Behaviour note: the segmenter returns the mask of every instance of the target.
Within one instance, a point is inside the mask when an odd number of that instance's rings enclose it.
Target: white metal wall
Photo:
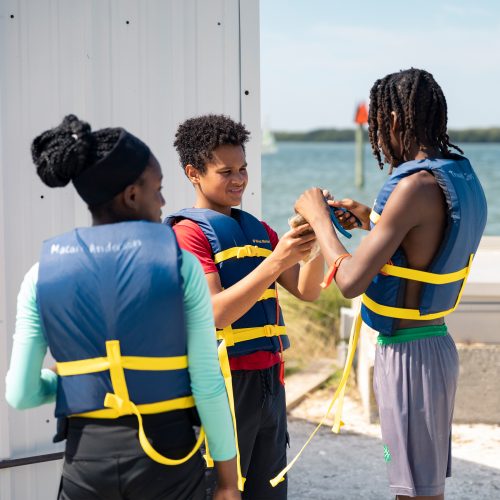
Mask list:
[[[254,137],[246,149],[251,180],[243,203],[246,209],[260,215],[259,0],[2,0],[0,4],[0,336],[0,460],[52,452],[62,449],[50,443],[55,427],[52,406],[21,412],[8,409],[4,399],[4,379],[8,364],[15,319],[16,295],[24,273],[36,261],[42,240],[78,225],[88,225],[89,218],[85,207],[72,188],[48,189],[37,178],[30,156],[30,142],[39,132],[59,123],[65,114],[74,113],[90,122],[93,127],[123,126],[146,141],[162,164],[165,180],[165,213],[192,204],[193,191],[179,166],[172,144],[177,125],[188,117],[210,112],[227,114],[247,125]],[[0,470],[0,500],[55,499],[60,469],[59,461]]]

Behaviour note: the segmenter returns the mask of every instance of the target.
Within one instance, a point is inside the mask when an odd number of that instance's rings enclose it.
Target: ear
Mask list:
[[[189,164],[187,164],[184,170],[186,175],[190,182],[194,185],[198,185],[200,182],[200,173],[193,165]]]
[[[391,131],[394,133],[398,131],[400,127],[400,124],[399,117],[396,113],[395,111],[391,111]]]
[[[138,206],[139,202],[139,186],[136,184],[131,184],[125,188],[125,189],[122,193],[122,201],[125,207],[130,208],[128,209],[136,210]]]

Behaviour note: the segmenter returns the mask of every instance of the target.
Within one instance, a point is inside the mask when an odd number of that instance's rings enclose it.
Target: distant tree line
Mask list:
[[[325,142],[354,142],[355,129],[333,129],[318,129],[306,132],[288,132],[280,131],[274,132],[276,140],[281,141]],[[491,128],[452,130],[448,130],[451,142],[460,143],[481,142],[496,143],[500,143],[500,127],[491,127]],[[365,128],[364,132],[366,140],[368,137],[367,132]]]
[[[500,142],[500,127],[492,128],[476,129],[450,130],[449,134],[451,142],[463,143],[470,142]]]

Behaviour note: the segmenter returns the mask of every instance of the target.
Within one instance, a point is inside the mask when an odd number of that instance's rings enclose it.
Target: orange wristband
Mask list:
[[[323,282],[319,285],[323,288],[327,288],[331,283],[334,278],[341,263],[346,257],[351,257],[351,254],[347,253],[340,255],[335,261],[333,265],[329,268],[327,273],[324,278]]]

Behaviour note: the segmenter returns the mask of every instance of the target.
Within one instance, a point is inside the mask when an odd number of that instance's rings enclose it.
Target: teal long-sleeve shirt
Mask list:
[[[183,250],[181,272],[184,284],[184,302],[186,319],[188,366],[191,382],[191,388],[202,424],[204,426],[212,456],[217,461],[229,460],[236,455],[233,426],[225,387],[218,361],[211,301],[206,280],[198,260],[191,254]],[[48,345],[42,332],[41,321],[37,306],[36,287],[38,276],[38,264],[35,264],[24,277],[17,300],[17,313],[12,354],[9,370],[6,377],[6,401],[15,408],[22,409],[34,407],[55,401],[58,381],[58,376],[51,370],[42,368]]]

